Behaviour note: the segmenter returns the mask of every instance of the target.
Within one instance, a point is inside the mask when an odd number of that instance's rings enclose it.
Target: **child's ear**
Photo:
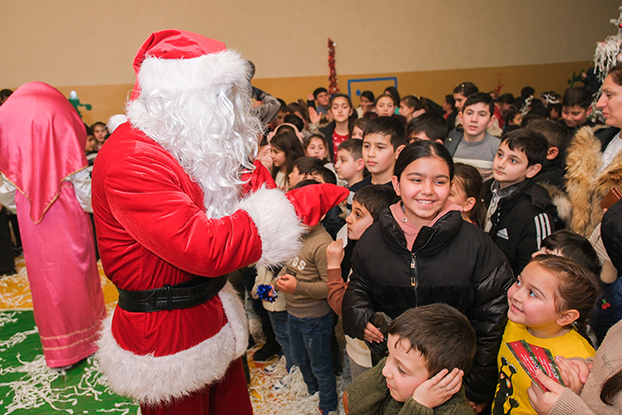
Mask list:
[[[356,168],[357,172],[363,170],[365,166],[364,160],[363,158],[359,158],[356,162]]]
[[[580,317],[580,313],[578,311],[574,309],[570,309],[565,311],[561,313],[557,320],[557,324],[561,327],[567,326],[574,322],[575,321]]]
[[[396,175],[392,176],[392,182],[394,190],[397,196],[401,196],[400,194],[399,185],[399,181]]]
[[[491,117],[487,125],[487,129],[491,127],[493,125],[496,118],[493,113],[492,115],[491,113]]]
[[[460,124],[463,124],[463,111],[459,111],[458,113],[458,117]]]
[[[405,147],[405,145],[401,144],[403,145],[398,146],[398,147],[395,151],[395,159],[397,160],[398,157],[401,152]]]
[[[476,200],[474,197],[470,197],[466,200],[466,204],[463,208],[463,210],[465,213],[471,211],[475,205],[476,204]]]
[[[591,106],[589,107],[588,108],[586,112],[586,116],[590,117],[589,116],[591,115],[592,111],[592,107]]]
[[[550,147],[547,153],[547,157],[546,155],[547,160],[552,160],[556,158],[559,154],[559,149],[556,147]]]
[[[541,170],[542,166],[540,163],[538,163],[528,167],[526,174],[527,179],[528,178],[532,178]]]

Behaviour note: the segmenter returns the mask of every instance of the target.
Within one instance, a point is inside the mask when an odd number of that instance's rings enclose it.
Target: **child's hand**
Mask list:
[[[565,385],[578,395],[581,391],[586,381],[591,369],[591,363],[589,365],[582,360],[576,359],[567,359],[561,356],[556,356],[555,361],[558,365],[560,369],[561,375]]]
[[[271,287],[270,292],[269,290],[268,295],[270,298],[274,298],[276,296],[275,287],[272,285],[270,285]],[[264,301],[268,302],[270,301],[266,299],[262,299],[262,301]]]
[[[416,388],[412,396],[413,400],[429,408],[436,408],[444,403],[460,390],[464,373],[461,369],[455,368],[450,372],[446,369],[441,370],[438,374],[424,382]]]
[[[277,279],[276,284],[277,288],[282,292],[286,294],[293,294],[297,285],[297,281],[295,277],[289,274],[285,274]]]
[[[381,331],[370,322],[368,322],[364,330],[364,340],[371,342],[381,343],[384,339],[384,337]]]
[[[545,375],[541,370],[536,370],[536,378],[549,390],[545,392],[542,392],[539,387],[532,382],[527,391],[531,405],[538,414],[543,415],[548,414],[559,398],[564,391],[565,388],[552,379]]]
[[[341,267],[341,263],[344,257],[343,240],[339,238],[337,241],[333,241],[328,245],[326,250],[327,264],[327,269],[337,269]]]
[[[308,107],[309,117],[310,121],[312,124],[316,124],[320,122],[321,118],[321,116],[317,113],[316,109],[312,107]]]

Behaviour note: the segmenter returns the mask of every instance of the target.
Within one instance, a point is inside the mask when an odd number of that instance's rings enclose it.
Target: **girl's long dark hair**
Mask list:
[[[475,167],[461,163],[455,163],[454,183],[457,182],[462,188],[467,198],[473,197],[475,199],[475,203],[472,209],[468,212],[468,216],[475,224],[481,228],[485,228],[486,208],[480,198],[480,194],[483,187],[483,180],[481,175]]]
[[[292,172],[296,159],[304,156],[304,151],[300,142],[300,141],[294,132],[290,130],[279,131],[270,141],[270,145],[284,152],[286,157],[286,170],[285,174],[286,178]],[[272,176],[275,179],[279,169],[273,169]]]

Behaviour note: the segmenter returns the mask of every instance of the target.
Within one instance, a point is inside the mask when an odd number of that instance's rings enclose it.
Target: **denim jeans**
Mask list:
[[[332,312],[326,315],[318,318],[307,318],[301,319],[288,314],[288,323],[291,352],[294,364],[299,366],[309,392],[313,394],[319,390],[320,400],[319,408],[323,411],[336,411],[338,401],[336,389],[336,379],[333,368],[331,354]]]
[[[287,311],[274,312],[268,311],[269,318],[277,341],[280,345],[286,360],[286,365],[288,370],[292,368],[293,362],[290,349],[290,345],[288,325],[288,315]]]

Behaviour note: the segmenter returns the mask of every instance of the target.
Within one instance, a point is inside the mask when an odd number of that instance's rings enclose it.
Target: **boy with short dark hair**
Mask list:
[[[555,232],[550,235],[543,240],[541,249],[533,254],[534,257],[541,254],[548,255],[556,255],[565,257],[573,260],[581,266],[595,275],[599,276],[601,272],[601,266],[598,254],[588,239],[571,231],[563,229]]]
[[[346,414],[420,414],[424,413],[445,414],[472,414],[473,410],[468,403],[461,387],[462,377],[470,368],[476,349],[476,335],[467,318],[451,306],[444,304],[433,304],[408,310],[390,324],[388,338],[389,356],[378,363],[375,367],[361,375],[344,393],[343,400]]]
[[[575,134],[577,130],[584,126],[593,126],[594,124],[587,119],[590,115],[592,111],[591,105],[592,99],[592,95],[586,87],[570,87],[565,92],[562,101],[562,113],[561,117],[563,122],[569,129],[571,137]]]
[[[355,193],[351,212],[346,219],[348,245],[344,248],[342,239],[333,242],[327,247],[328,285],[328,303],[339,317],[342,313],[342,305],[343,297],[348,286],[348,281],[351,268],[351,257],[356,242],[368,227],[379,218],[381,212],[393,204],[397,196],[393,190],[387,186],[377,185],[372,185],[364,188]],[[372,366],[371,357],[368,347],[363,341],[346,336],[346,351],[350,359],[350,365],[352,380],[356,379],[359,375]]]
[[[515,100],[513,95],[510,93],[505,93],[498,97],[497,102],[497,106],[498,104],[499,108],[504,116],[509,111],[514,104]]]
[[[338,145],[337,159],[335,164],[335,168],[338,178],[347,182],[347,186],[350,187],[364,179],[365,164],[362,155],[363,141],[356,139],[349,139]]]
[[[326,115],[328,111],[330,96],[326,88],[322,87],[317,87],[313,92],[307,96],[307,103],[308,107],[314,108],[319,115]]]
[[[407,134],[407,139],[408,143],[418,140],[425,140],[436,141],[442,144],[447,137],[447,125],[445,119],[441,115],[433,113],[425,113],[415,118],[414,118],[408,123],[406,128]]]
[[[570,137],[566,128],[559,123],[552,120],[537,120],[528,124],[526,128],[543,134],[549,143],[549,147],[546,158],[542,165],[542,168],[533,179],[538,183],[546,183],[564,190],[565,181],[564,176],[565,164],[564,162],[566,150],[570,141]]]
[[[305,156],[297,159],[294,163],[292,171],[288,176],[290,188],[294,188],[299,183],[304,180],[312,179],[316,180],[322,176],[321,171],[324,166],[322,160],[314,157]]]
[[[545,189],[533,181],[533,177],[539,172],[548,152],[548,143],[543,134],[524,128],[509,132],[504,135],[493,163],[493,179],[484,183],[483,198],[488,209],[486,219],[485,230],[506,256],[516,277],[531,259],[532,254],[541,248],[543,239],[556,230],[557,211]]]
[[[394,203],[397,197],[393,189],[386,186],[376,185],[372,185],[364,188],[355,193],[352,206],[352,211],[346,219],[347,227],[347,234],[348,242],[353,241],[357,241],[366,229],[379,218],[380,213]],[[339,239],[330,244],[327,256],[329,275],[329,303],[335,312],[341,316],[341,307],[343,296],[347,287],[346,281],[350,271],[349,260],[346,266],[343,261],[344,255],[343,241]],[[331,275],[335,276],[333,283],[331,283]],[[345,274],[341,273],[344,267]]]
[[[478,169],[484,180],[492,178],[492,164],[500,142],[498,138],[493,136],[486,131],[494,122],[493,116],[495,107],[492,97],[486,93],[477,93],[469,96],[465,102],[462,110],[457,114],[463,127],[457,128],[450,132],[444,144],[454,159],[454,162],[459,162],[470,165]]]
[[[366,127],[364,132],[362,153],[366,168],[371,173],[370,176],[355,184],[351,188],[352,191],[356,191],[361,188],[373,184],[380,184],[392,186],[391,182],[395,163],[401,151],[406,146],[405,135],[405,130],[401,121],[394,117],[385,117],[381,116],[370,121]]]

